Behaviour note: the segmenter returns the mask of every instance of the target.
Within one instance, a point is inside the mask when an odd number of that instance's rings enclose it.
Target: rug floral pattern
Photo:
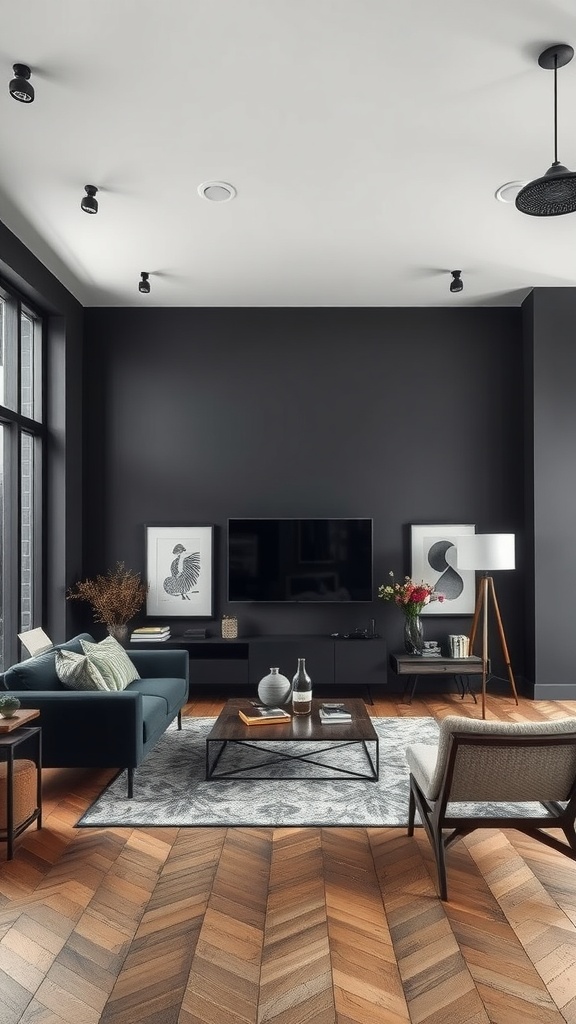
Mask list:
[[[205,739],[214,722],[212,718],[184,718],[182,731],[172,725],[135,773],[134,798],[128,800],[126,773],[121,773],[104,791],[78,822],[79,827],[170,826],[352,826],[377,827],[405,825],[407,821],[409,777],[405,756],[405,748],[414,742],[436,744],[438,732],[436,721],[428,718],[374,718],[373,723],[380,739],[380,781],[346,780],[337,771],[334,778],[290,779],[291,764],[285,762],[277,770],[285,777],[271,780],[255,778],[259,771],[271,774],[273,769],[253,768],[252,777],[205,780]],[[366,771],[365,755],[360,746],[327,755],[326,761]],[[226,749],[219,763],[219,769],[254,763],[254,751],[233,745]],[[505,807],[487,804],[483,813],[503,813]],[[327,769],[310,768],[310,775],[329,774]],[[267,757],[267,748],[273,745],[263,743],[262,761]],[[302,765],[296,762],[295,770],[302,775]]]

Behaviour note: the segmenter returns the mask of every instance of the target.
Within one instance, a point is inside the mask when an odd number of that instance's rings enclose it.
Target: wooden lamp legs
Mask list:
[[[499,632],[501,646],[513,695],[517,706],[518,700],[516,687],[499,607],[492,577],[485,575],[479,581],[478,593],[470,635],[470,654],[472,654],[481,613],[482,613],[482,696],[481,700],[482,714],[482,719],[485,719],[485,698],[489,667],[488,640],[488,607],[490,599],[493,605]]]

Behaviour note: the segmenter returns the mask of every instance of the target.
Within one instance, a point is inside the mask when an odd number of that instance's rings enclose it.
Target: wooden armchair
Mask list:
[[[410,770],[410,786],[408,834],[413,835],[415,814],[418,810],[435,855],[440,898],[447,901],[445,850],[457,839],[479,828],[514,828],[576,860],[576,717],[547,722],[506,723],[465,719],[457,716],[449,716],[441,722],[438,746],[415,744],[407,748],[406,757]],[[531,807],[523,817],[520,807],[512,814],[498,815],[498,808],[485,806],[504,803],[539,803],[538,813]],[[476,814],[461,817],[455,804],[466,802],[484,805]],[[541,830],[560,827],[566,838],[566,843]],[[443,829],[452,829],[445,835]]]

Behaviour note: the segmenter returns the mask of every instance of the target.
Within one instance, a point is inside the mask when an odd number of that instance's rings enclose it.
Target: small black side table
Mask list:
[[[6,793],[6,835],[0,835],[0,842],[7,842],[7,860],[13,859],[14,840],[36,820],[38,829],[42,827],[42,798],[41,775],[42,761],[41,738],[42,728],[22,725],[9,732],[0,732],[0,761],[7,762]],[[33,761],[36,767],[37,782],[36,797],[36,806],[26,818],[15,826],[14,821],[14,763],[16,759],[25,759]],[[27,718],[38,717],[38,712],[34,715],[28,715],[26,711],[18,713]]]
[[[401,700],[405,701],[406,695],[410,690],[410,695],[407,703],[411,703],[415,693],[419,677],[423,675],[453,675],[461,691],[462,700],[466,693],[470,694],[477,704],[476,696],[470,688],[470,676],[475,675],[482,676],[483,668],[483,662],[481,657],[473,655],[465,658],[443,657],[429,657],[398,653],[390,653],[390,664],[393,671],[399,676],[407,676]]]

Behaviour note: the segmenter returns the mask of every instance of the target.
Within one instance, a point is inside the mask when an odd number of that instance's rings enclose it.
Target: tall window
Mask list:
[[[41,624],[42,594],[42,569],[41,548],[42,526],[42,457],[44,442],[44,432],[42,401],[42,322],[40,316],[7,289],[0,287],[0,671],[12,663],[20,653],[16,634]]]

